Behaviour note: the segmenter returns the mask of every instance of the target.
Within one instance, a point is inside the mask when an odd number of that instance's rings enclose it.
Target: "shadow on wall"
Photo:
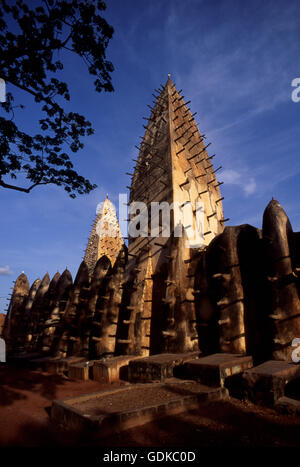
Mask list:
[[[0,362],[6,362],[6,345],[4,339],[0,338]]]

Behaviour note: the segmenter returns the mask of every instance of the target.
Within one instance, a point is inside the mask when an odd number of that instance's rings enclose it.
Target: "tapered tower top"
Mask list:
[[[169,75],[166,84],[154,90],[152,104],[147,106],[151,109],[150,117],[143,117],[145,121],[145,131],[138,148],[139,153],[134,170],[130,190],[130,201],[142,201],[150,208],[151,202],[161,202],[176,203],[183,207],[190,203],[194,216],[191,224],[193,228],[196,218],[197,202],[202,202],[204,207],[203,232],[204,236],[203,244],[207,245],[215,236],[223,231],[225,222],[223,214],[222,199],[219,188],[222,183],[217,180],[217,173],[222,167],[213,168],[213,162],[214,154],[209,154],[208,149],[211,144],[208,140],[208,136],[200,132],[194,118],[197,112],[193,113],[189,107],[190,101],[181,94],[182,90],[178,92]],[[139,244],[137,239],[129,239],[130,250],[134,250],[134,246]],[[136,254],[139,250],[129,252]],[[176,227],[176,219],[174,219],[174,227]]]
[[[84,260],[88,268],[90,276],[91,276],[98,260],[103,256],[107,256],[113,266],[124,244],[120,231],[115,209],[107,195],[103,203],[98,205],[96,218],[94,222],[84,256]]]

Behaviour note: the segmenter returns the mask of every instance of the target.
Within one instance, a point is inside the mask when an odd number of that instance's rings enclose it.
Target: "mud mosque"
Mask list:
[[[184,231],[181,237],[174,236],[175,223],[173,218],[171,236],[128,238],[128,247],[121,236],[114,207],[107,197],[94,222],[83,260],[74,280],[68,270],[51,278],[47,274],[30,285],[24,272],[15,282],[2,333],[7,345],[7,357],[13,359],[59,362],[70,358],[88,362],[120,359],[149,362],[162,355],[169,355],[174,367],[176,356],[183,361],[201,362],[213,358],[219,370],[225,357],[235,362],[226,366],[233,372],[252,371],[265,365],[265,372],[284,371],[300,376],[298,365],[291,366],[294,338],[300,337],[300,232],[293,232],[290,222],[279,202],[272,199],[264,211],[262,229],[247,224],[227,227],[222,205],[221,182],[217,179],[220,167],[214,167],[214,155],[209,155],[207,137],[201,133],[183,96],[168,77],[167,83],[154,91],[155,100],[145,128],[131,180],[129,204],[135,201],[143,201],[148,207],[153,202],[177,203],[182,207],[189,203],[196,219],[197,201],[202,200],[204,208],[203,244],[198,248],[187,248]],[[98,237],[97,226],[104,219],[116,227],[118,234],[114,237]],[[235,363],[238,356],[246,366]],[[141,375],[136,364],[136,380]]]

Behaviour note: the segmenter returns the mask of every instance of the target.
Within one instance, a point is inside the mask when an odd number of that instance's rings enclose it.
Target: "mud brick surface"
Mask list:
[[[59,359],[53,358],[49,358],[49,359],[45,364],[46,371],[50,373],[57,374],[67,372],[69,368],[69,365],[85,361],[85,357],[67,357],[65,358],[57,358]]]
[[[246,396],[252,401],[269,405],[273,405],[280,397],[284,396],[284,393],[286,384],[295,379],[300,377],[300,365],[292,362],[270,360],[262,364],[244,372],[243,377],[244,388]]]
[[[184,364],[184,372],[186,377],[194,379],[204,384],[211,386],[223,386],[226,378],[241,373],[245,370],[251,368],[253,365],[252,357],[237,354],[217,353],[219,354],[214,354],[191,361]]]
[[[121,379],[128,379],[128,366],[130,361],[140,358],[140,357],[129,355],[123,356],[113,357],[104,361],[105,360],[95,360],[93,368],[93,379],[100,382],[105,383],[111,383],[117,381]]]
[[[134,382],[164,381],[167,378],[173,377],[175,367],[182,364],[187,361],[198,358],[200,352],[189,352],[191,353],[177,354],[168,354],[170,353],[159,354],[129,362],[129,372],[128,377],[129,381]]]
[[[64,425],[69,428],[80,430],[90,430],[94,433],[98,430],[101,435],[124,430],[135,426],[139,426],[167,415],[178,413],[198,407],[199,403],[227,398],[228,394],[226,388],[211,388],[192,381],[176,381],[160,383],[136,384],[121,388],[81,396],[60,401],[53,401],[51,412],[51,418],[54,423]]]

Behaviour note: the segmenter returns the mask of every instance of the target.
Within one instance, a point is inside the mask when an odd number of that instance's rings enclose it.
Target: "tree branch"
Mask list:
[[[61,43],[61,47],[65,47],[68,41],[69,41],[73,34],[73,33],[72,29],[70,33],[68,36],[65,40],[65,41]]]
[[[31,94],[35,97],[37,96],[37,93],[28,88],[21,85],[17,82],[13,80],[4,74],[0,75],[5,77],[3,78],[5,81],[10,83],[18,88]]]
[[[0,186],[4,187],[5,188],[11,189],[22,192],[29,193],[30,193],[31,190],[37,186],[41,185],[45,185],[50,183],[52,182],[38,182],[32,185],[28,188],[25,188],[12,185],[8,184],[4,182],[0,179]]]

